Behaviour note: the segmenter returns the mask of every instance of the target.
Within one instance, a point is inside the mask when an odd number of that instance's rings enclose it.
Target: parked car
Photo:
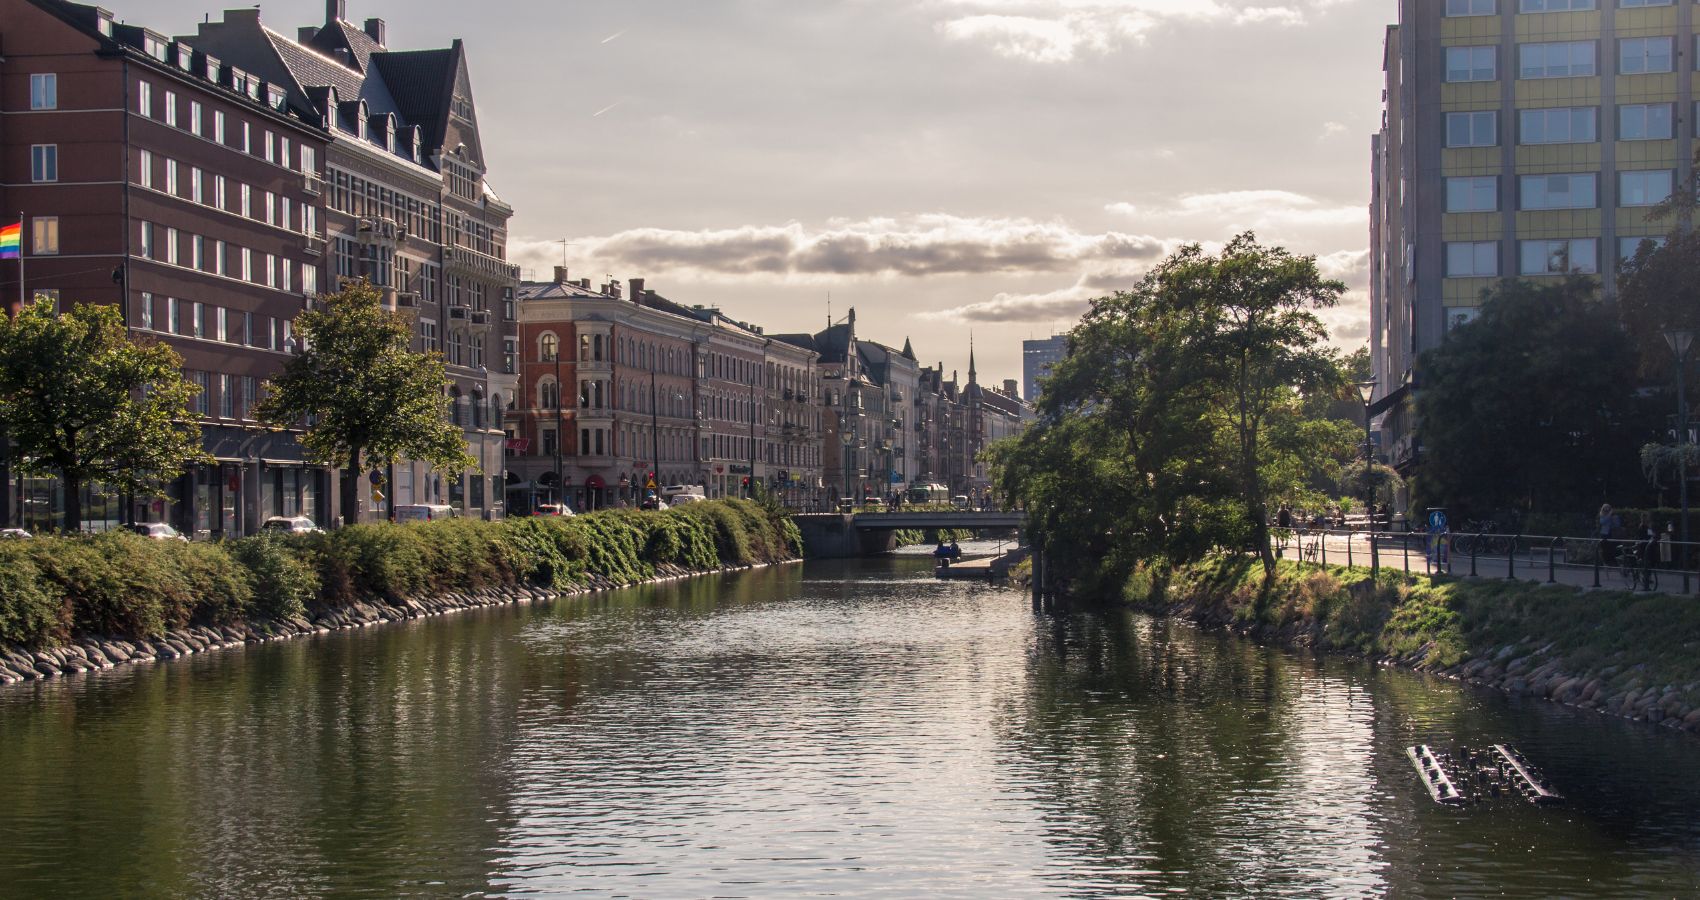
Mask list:
[[[571,517],[575,515],[574,511],[568,506],[564,504],[539,504],[533,513],[534,516],[552,516]]]
[[[423,521],[432,521],[455,517],[455,511],[453,507],[445,505],[412,504],[396,506],[394,519],[398,522]]]
[[[315,533],[323,531],[310,518],[302,516],[295,517],[271,517],[264,521],[262,525],[262,531],[296,534]]]
[[[8,528],[4,529],[0,529],[0,540],[7,539],[30,539],[34,536],[29,532],[21,528]]]
[[[129,526],[135,533],[153,540],[167,541],[172,540],[187,542],[188,538],[166,523],[135,523]]]
[[[679,505],[698,502],[706,502],[707,498],[703,495],[698,493],[680,493],[668,496],[667,500],[673,505]]]
[[[952,498],[952,505],[959,509],[971,509],[969,496],[963,495],[957,495]]]

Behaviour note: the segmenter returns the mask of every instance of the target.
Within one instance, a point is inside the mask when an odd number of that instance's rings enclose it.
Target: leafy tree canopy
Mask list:
[[[1609,309],[1595,299],[1592,280],[1574,276],[1554,285],[1508,279],[1486,293],[1478,319],[1453,331],[1444,344],[1422,356],[1423,386],[1416,405],[1423,436],[1423,454],[1417,483],[1423,505],[1450,506],[1456,515],[1497,516],[1506,512],[1568,513],[1610,502],[1625,506],[1625,498],[1643,489],[1638,471],[1638,448],[1657,431],[1658,417],[1636,393],[1636,349]]]
[[[269,385],[257,411],[263,423],[280,430],[308,422],[302,442],[313,462],[343,468],[342,502],[345,522],[358,521],[357,484],[366,467],[384,467],[405,459],[423,461],[440,471],[454,473],[477,468],[477,461],[468,454],[462,429],[449,422],[446,369],[439,353],[416,353],[411,350],[412,326],[403,316],[385,309],[378,291],[362,281],[321,299],[319,306],[299,316],[294,329],[304,348]]]
[[[156,495],[189,464],[211,460],[202,450],[199,427],[188,417],[188,404],[200,389],[182,377],[182,358],[166,344],[130,338],[117,306],[81,304],[60,316],[49,299],[24,307],[15,319],[0,316],[0,420],[10,441],[11,460],[21,473],[59,476],[66,490],[66,530],[82,529],[81,489],[94,481],[125,494]]]

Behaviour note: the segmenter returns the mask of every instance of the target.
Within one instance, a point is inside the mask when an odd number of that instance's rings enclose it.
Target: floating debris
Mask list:
[[[1564,798],[1549,787],[1544,780],[1520,753],[1508,745],[1497,744],[1486,750],[1476,750],[1466,747],[1437,753],[1425,744],[1407,748],[1407,754],[1416,768],[1425,787],[1436,802],[1449,805],[1475,804],[1516,795],[1532,804],[1543,806],[1561,804]]]

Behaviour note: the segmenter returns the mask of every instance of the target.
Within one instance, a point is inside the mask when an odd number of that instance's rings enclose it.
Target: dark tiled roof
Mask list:
[[[579,299],[614,299],[609,295],[583,288],[573,282],[522,282],[516,290],[516,298],[521,301],[530,300]]]
[[[442,146],[447,130],[447,115],[451,106],[460,50],[458,40],[454,48],[422,51],[391,51],[372,56],[372,64],[381,77],[396,105],[396,110],[406,122],[420,127],[423,146],[434,149]]]

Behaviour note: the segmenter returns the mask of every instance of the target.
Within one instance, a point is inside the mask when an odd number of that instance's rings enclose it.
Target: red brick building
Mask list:
[[[95,528],[129,519],[170,521],[187,533],[232,536],[249,533],[269,514],[328,516],[326,472],[305,466],[292,436],[266,434],[251,415],[259,384],[279,369],[292,345],[290,323],[322,285],[322,171],[328,135],[290,106],[282,89],[251,72],[151,29],[118,23],[105,9],[54,0],[0,0],[0,111],[0,220],[24,214],[24,263],[0,262],[0,296],[16,307],[22,271],[25,293],[63,303],[121,304],[129,329],[172,344],[203,391],[197,403],[206,448],[218,463],[189,472],[171,488],[172,502],[142,501],[125,510],[114,499],[91,496],[85,506]],[[51,479],[21,483],[9,474],[0,521],[50,528],[63,504]]]

